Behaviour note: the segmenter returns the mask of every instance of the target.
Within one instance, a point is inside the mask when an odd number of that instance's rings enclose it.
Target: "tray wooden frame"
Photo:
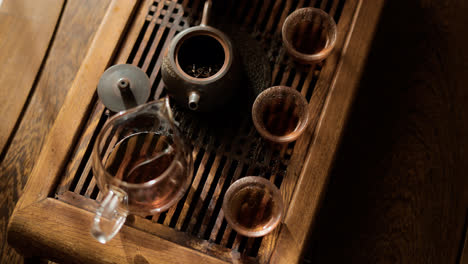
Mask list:
[[[85,59],[78,72],[70,90],[26,185],[23,195],[17,205],[8,226],[8,242],[24,255],[39,256],[68,263],[124,263],[141,261],[167,263],[225,263],[225,261],[190,248],[185,247],[130,226],[124,226],[118,235],[107,244],[103,245],[93,240],[88,233],[93,214],[88,211],[71,205],[50,197],[54,191],[70,156],[73,147],[93,105],[96,85],[103,71],[114,61],[115,53],[123,39],[125,31],[138,7],[147,3],[139,0],[112,0]],[[313,137],[288,210],[269,263],[299,263],[305,245],[308,232],[313,225],[348,114],[357,89],[384,1],[356,0],[358,5],[353,15],[350,30],[346,33],[345,44],[342,50],[332,80],[326,101],[314,132],[309,136]],[[231,261],[235,262],[239,259],[233,256]]]

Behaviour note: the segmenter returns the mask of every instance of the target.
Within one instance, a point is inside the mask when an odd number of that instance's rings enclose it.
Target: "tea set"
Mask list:
[[[147,75],[136,66],[126,64],[114,65],[104,72],[97,87],[97,93],[102,103],[111,111],[116,113],[106,123],[99,133],[92,154],[92,168],[100,190],[104,195],[96,212],[90,233],[101,243],[106,243],[117,234],[129,214],[145,216],[162,212],[172,206],[184,195],[191,183],[194,165],[189,145],[185,142],[171,109],[170,100],[181,108],[209,115],[226,107],[236,107],[232,99],[239,95],[244,82],[242,72],[243,62],[240,58],[239,52],[227,34],[208,24],[212,2],[208,0],[205,4],[200,25],[188,28],[177,34],[170,43],[163,58],[161,74],[168,96],[148,103],[151,89]],[[241,234],[252,237],[265,236],[281,222],[284,210],[280,191],[273,183],[261,177],[250,176],[239,179],[230,186],[224,197],[222,209],[230,226]],[[301,93],[292,88],[284,86],[273,86],[260,92],[251,106],[252,121],[259,134],[269,142],[282,144],[296,140],[306,128],[309,120],[308,102]],[[298,64],[313,64],[325,59],[332,50],[336,40],[336,24],[328,14],[321,10],[313,8],[302,8],[291,13],[285,20],[282,30],[283,44],[286,51]],[[312,55],[297,45],[301,40],[310,41],[311,32],[320,32],[314,41],[325,41]],[[259,201],[251,201],[253,197],[258,197]]]

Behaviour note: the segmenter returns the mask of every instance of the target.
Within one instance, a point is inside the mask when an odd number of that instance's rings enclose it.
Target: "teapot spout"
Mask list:
[[[207,26],[211,10],[211,4],[212,6],[211,0],[208,0],[206,1],[205,2],[202,17],[201,24],[199,25],[203,26]]]
[[[188,107],[189,109],[194,111],[198,109],[198,105],[200,97],[199,93],[193,91],[189,94],[188,103]]]

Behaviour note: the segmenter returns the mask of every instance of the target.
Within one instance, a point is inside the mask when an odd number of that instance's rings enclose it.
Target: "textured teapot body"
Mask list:
[[[221,108],[232,100],[239,89],[239,84],[241,77],[240,61],[236,55],[234,48],[230,40],[224,33],[217,29],[206,25],[206,19],[201,25],[188,28],[175,36],[164,56],[161,71],[163,81],[167,89],[168,94],[180,105],[192,110],[201,111],[209,111]],[[206,18],[209,7],[205,4],[204,18]],[[202,70],[199,65],[204,65]],[[206,75],[202,76],[205,70]]]

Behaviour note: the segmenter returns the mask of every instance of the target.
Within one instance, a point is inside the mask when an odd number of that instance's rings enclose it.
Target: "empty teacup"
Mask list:
[[[308,103],[304,96],[295,89],[285,86],[275,86],[269,88],[258,95],[252,107],[252,118],[254,125],[261,136],[273,142],[280,143],[286,143],[296,140],[302,133],[305,129],[309,121]]]
[[[310,7],[299,9],[290,14],[286,19],[282,28],[282,39],[286,50],[291,57],[300,63],[309,64],[319,62],[327,57],[334,48],[337,36],[337,27],[335,22],[332,17],[322,10],[315,8]]]
[[[282,197],[278,188],[271,182],[264,178],[256,176],[248,176],[235,181],[228,189],[224,198],[222,206],[225,218],[231,227],[239,233],[245,236],[252,237],[258,237],[266,235],[274,229],[280,222],[282,218],[284,209],[283,204]]]

